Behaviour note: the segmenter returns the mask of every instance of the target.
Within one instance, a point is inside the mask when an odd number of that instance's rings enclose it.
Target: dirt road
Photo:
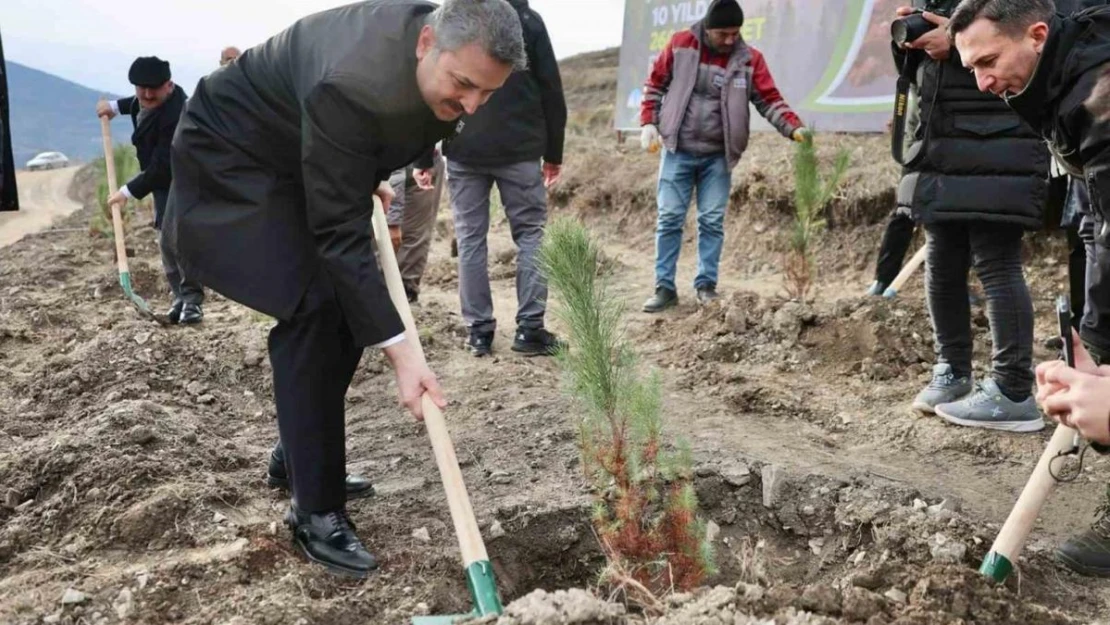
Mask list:
[[[80,204],[68,195],[69,188],[78,167],[42,171],[21,171],[17,173],[17,186],[19,190],[21,210],[14,213],[0,213],[0,247],[8,246],[28,234],[38,232],[47,228],[55,221],[68,215],[81,208]]]

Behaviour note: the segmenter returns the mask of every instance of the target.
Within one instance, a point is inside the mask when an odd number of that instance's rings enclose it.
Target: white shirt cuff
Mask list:
[[[123,195],[129,199],[134,199],[133,195],[128,188],[126,184],[120,187],[119,192]]]
[[[378,348],[383,349],[399,343],[405,339],[404,332],[387,340],[370,346],[372,348]]]
[[[114,114],[118,115],[120,112],[119,105],[117,100],[112,100],[108,102]]]

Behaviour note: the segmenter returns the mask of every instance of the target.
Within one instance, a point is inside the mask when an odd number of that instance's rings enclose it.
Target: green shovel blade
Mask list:
[[[984,559],[979,570],[980,573],[999,583],[1004,582],[1013,570],[1012,563],[1003,555],[991,550]]]
[[[120,284],[125,294],[142,312],[149,313],[151,312],[148,304],[134,292],[129,272],[120,272],[119,275]]]
[[[499,615],[504,611],[497,590],[492,565],[487,561],[477,561],[466,568],[467,585],[470,592],[474,608],[470,614],[423,616],[413,617],[412,625],[452,625],[463,619],[492,615]]]

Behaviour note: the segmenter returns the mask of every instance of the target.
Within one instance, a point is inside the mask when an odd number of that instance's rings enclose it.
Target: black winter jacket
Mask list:
[[[527,0],[509,0],[520,16],[529,66],[526,70],[515,72],[497,92],[474,115],[465,118],[460,133],[444,145],[444,154],[448,159],[475,166],[500,166],[543,158],[547,163],[562,164],[567,111],[558,64],[545,25],[539,14],[529,8]]]
[[[1027,121],[1041,132],[1058,158],[1072,174],[1085,180],[1090,195],[1092,212],[1098,224],[1098,241],[1104,245],[1110,245],[1110,121],[1094,119],[1088,107],[1095,105],[1090,96],[1099,79],[1110,80],[1106,73],[1110,68],[1110,5],[1086,10],[1065,18],[1057,16],[1050,26],[1050,31],[1037,67],[1029,83],[1021,93],[1007,98],[1007,103]]]
[[[117,103],[121,114],[130,115],[134,128],[132,142],[136,149],[141,172],[125,185],[136,199],[141,199],[155,191],[168,191],[172,180],[171,165],[171,142],[187,98],[184,90],[179,85],[175,85],[173,92],[166,101],[139,122],[140,105],[138,99],[133,96],[119,99]]]
[[[1058,160],[1075,176],[1085,181],[1089,192],[1091,213],[1095,221],[1095,237],[1097,245],[1110,246],[1110,120],[1094,118],[1090,109],[1106,103],[1092,101],[1092,91],[1099,80],[1110,80],[1110,9],[1103,5],[1065,17],[1058,16],[1053,20],[1037,67],[1028,85],[1018,94],[1007,98],[1008,104],[1047,139]],[[1110,351],[1105,328],[1089,327],[1085,322],[1079,333],[1084,341],[1102,350]]]
[[[897,204],[910,208],[915,220],[924,223],[975,221],[1019,225],[1031,229],[1041,228],[1043,208],[1048,194],[1049,153],[1041,138],[995,95],[979,92],[973,75],[964,68],[954,45],[947,61],[934,61],[925,55],[916,74],[920,122],[912,139],[907,137],[906,164],[897,192]],[[900,70],[907,57],[906,52],[895,50],[895,60]]]

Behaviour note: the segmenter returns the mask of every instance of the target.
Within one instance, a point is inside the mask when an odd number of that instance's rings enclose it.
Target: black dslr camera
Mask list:
[[[927,12],[933,13],[943,17],[950,17],[952,5],[956,3],[951,0],[926,0],[922,2],[914,2],[914,6],[920,4],[925,6],[915,6],[911,14],[893,21],[891,25],[891,35],[895,44],[900,48],[906,44],[911,43],[924,34],[936,28],[936,26],[924,18],[922,13]]]

